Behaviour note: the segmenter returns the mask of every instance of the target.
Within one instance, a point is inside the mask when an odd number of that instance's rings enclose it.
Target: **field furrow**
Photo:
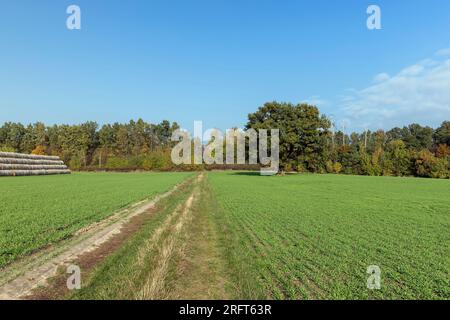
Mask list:
[[[259,280],[254,288],[270,298],[328,298],[339,299],[354,298],[365,299],[392,298],[424,298],[441,299],[449,297],[450,291],[448,276],[450,269],[449,243],[450,217],[450,183],[446,181],[403,178],[320,175],[290,175],[282,177],[263,177],[249,173],[216,172],[209,175],[221,214],[227,217],[221,220],[228,224],[227,229],[233,229],[235,244],[227,247],[237,256],[241,256],[250,273]],[[368,275],[365,270],[371,265],[380,266],[382,273],[382,290],[368,290],[366,286]]]

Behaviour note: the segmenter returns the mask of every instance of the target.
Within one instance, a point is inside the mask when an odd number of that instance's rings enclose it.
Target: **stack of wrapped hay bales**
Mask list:
[[[60,158],[56,156],[52,156],[32,155],[7,152],[0,152],[0,176],[19,176],[40,175],[63,174],[70,174],[70,171]]]

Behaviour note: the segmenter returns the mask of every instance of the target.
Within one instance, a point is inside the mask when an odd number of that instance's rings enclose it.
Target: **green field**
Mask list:
[[[208,175],[219,206],[215,218],[223,236],[222,242],[224,254],[228,256],[230,275],[238,285],[238,296],[245,298],[253,297],[282,299],[327,298],[450,298],[449,276],[450,268],[450,181],[401,178],[332,175],[297,175],[278,177],[263,177],[247,173],[216,173]],[[381,290],[367,290],[366,283],[368,276],[366,272],[369,265],[378,265],[381,269]]]
[[[71,175],[58,176],[10,177],[0,179],[0,267],[14,260],[35,250],[68,237],[81,228],[89,224],[105,218],[119,209],[167,190],[183,180],[191,174],[187,173],[133,173],[129,174],[115,173],[76,173]]]
[[[429,179],[299,174],[265,177],[249,172],[209,172],[185,184],[169,197],[160,201],[151,216],[147,217],[141,228],[84,277],[82,291],[68,294],[66,298],[89,299],[169,299],[173,298],[200,299],[216,298],[263,299],[450,299],[450,181]],[[105,218],[118,209],[167,190],[193,174],[181,173],[82,173],[66,176],[21,177],[0,179],[0,267],[33,251],[68,237],[84,226]],[[381,290],[369,290],[366,285],[368,277],[367,267],[375,264],[381,268]],[[187,205],[190,196],[194,199],[191,206]]]

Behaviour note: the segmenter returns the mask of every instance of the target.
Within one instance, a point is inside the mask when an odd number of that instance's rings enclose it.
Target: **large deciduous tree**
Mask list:
[[[246,129],[280,129],[280,166],[285,169],[295,166],[301,166],[309,170],[317,172],[325,168],[326,159],[327,137],[329,134],[330,122],[325,116],[321,115],[317,107],[306,104],[298,104],[271,102],[265,104],[254,113],[249,114]]]

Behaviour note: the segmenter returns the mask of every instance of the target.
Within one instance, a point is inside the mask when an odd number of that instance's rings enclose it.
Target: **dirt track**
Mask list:
[[[134,232],[142,224],[141,218],[147,214],[151,214],[158,201],[169,196],[182,185],[189,182],[186,181],[163,194],[158,196],[151,200],[138,203],[128,209],[118,212],[112,216],[98,223],[92,225],[77,232],[73,238],[63,245],[55,255],[55,250],[45,250],[25,259],[8,267],[2,271],[2,280],[0,288],[0,299],[20,299],[25,298],[33,294],[33,290],[47,285],[48,279],[57,275],[59,269],[67,266],[81,257],[89,265],[93,265],[98,260],[117,247],[125,240],[127,234]],[[16,274],[18,269],[22,271],[20,274]],[[43,298],[53,298],[44,296]]]

